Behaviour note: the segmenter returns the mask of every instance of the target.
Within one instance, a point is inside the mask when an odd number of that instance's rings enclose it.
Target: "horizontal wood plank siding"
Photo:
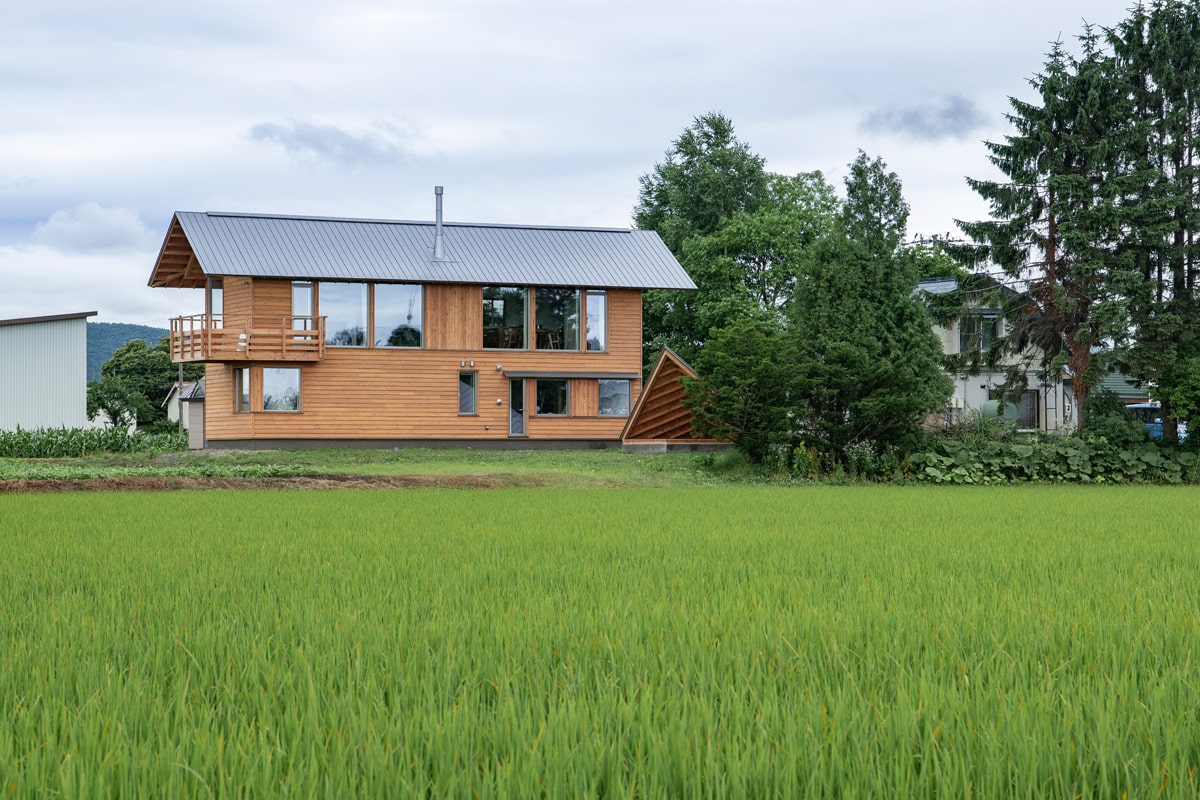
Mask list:
[[[263,315],[264,310],[256,310],[254,306],[254,282],[247,278],[229,277],[222,280],[223,314],[232,317],[247,317],[256,312]]]
[[[253,314],[275,321],[292,314],[292,282],[287,280],[255,279],[252,284],[253,290]]]
[[[420,349],[328,348],[319,362],[251,362],[251,407],[261,408],[261,368],[279,367],[301,368],[301,411],[234,413],[232,366],[210,363],[206,392],[206,436],[209,440],[272,439],[408,439],[509,439],[509,378],[505,372],[530,371],[599,374],[641,372],[641,291],[611,289],[608,294],[608,350],[604,352],[482,350],[482,291],[480,286],[425,285],[425,347]],[[595,378],[571,379],[571,414],[566,417],[536,417],[528,400],[528,439],[619,439],[627,418],[598,416],[598,390]],[[291,281],[258,279],[251,282],[254,315],[284,316],[291,312]],[[459,372],[477,372],[477,415],[459,415]],[[242,279],[226,278],[226,311],[234,314],[230,289],[240,285]],[[631,402],[636,400],[642,382],[631,380]]]
[[[479,350],[482,345],[482,286],[432,284],[425,287],[426,330],[427,348],[434,349]]]
[[[253,415],[246,413],[234,413],[234,402],[233,376],[235,367],[227,365],[210,363],[206,366],[204,416],[204,434],[206,439],[238,439],[251,438],[253,434]],[[256,402],[261,403],[261,388]]]

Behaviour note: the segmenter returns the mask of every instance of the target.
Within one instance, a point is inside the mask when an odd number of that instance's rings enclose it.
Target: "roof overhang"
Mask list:
[[[173,219],[154,266],[148,285],[157,288],[165,287],[174,288],[204,288],[207,278],[201,266],[176,214]]]

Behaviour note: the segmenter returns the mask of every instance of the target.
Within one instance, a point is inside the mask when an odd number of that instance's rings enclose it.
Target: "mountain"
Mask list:
[[[87,379],[91,381],[99,378],[102,365],[109,360],[117,349],[132,339],[142,339],[152,346],[157,344],[161,338],[169,335],[169,330],[142,325],[119,323],[105,323],[87,322]]]

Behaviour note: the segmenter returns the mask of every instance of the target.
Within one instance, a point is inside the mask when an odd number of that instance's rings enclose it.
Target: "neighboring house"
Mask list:
[[[190,396],[196,385],[196,381],[176,381],[159,407],[166,411],[168,421],[178,425],[182,416],[182,428],[186,430],[189,426],[189,419],[183,408],[184,398]]]
[[[1053,431],[1074,428],[1070,382],[1064,383],[1061,375],[1044,382],[1032,365],[1026,372],[1027,387],[1017,402],[1003,401],[1002,388],[1007,377],[1002,370],[989,371],[985,369],[977,374],[951,374],[954,390],[944,421],[948,424],[960,422],[971,412],[1004,417],[1023,430]],[[995,339],[1004,335],[1005,322],[997,310],[981,308],[975,313],[965,315],[949,327],[934,325],[934,332],[940,339],[944,354],[951,355],[988,350]],[[955,290],[957,285],[954,278],[922,279],[918,289],[930,294],[944,294]]]
[[[435,222],[419,222],[181,212],[173,218],[148,283],[154,287],[205,288],[207,313],[171,320],[172,360],[206,362],[203,438],[207,447],[276,447],[414,444],[616,446],[642,387],[642,294],[645,289],[695,289],[694,284],[654,231],[442,223],[440,188]]]
[[[89,427],[87,416],[87,318],[97,315],[96,311],[0,320],[0,430]]]

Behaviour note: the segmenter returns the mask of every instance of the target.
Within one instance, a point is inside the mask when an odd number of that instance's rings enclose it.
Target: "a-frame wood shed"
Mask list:
[[[690,450],[697,451],[726,449],[729,445],[725,442],[697,437],[692,432],[693,414],[683,405],[684,389],[681,379],[685,377],[696,378],[697,374],[688,364],[668,348],[663,348],[629,417],[622,434],[622,444],[625,449],[647,452],[664,452],[670,450]]]

